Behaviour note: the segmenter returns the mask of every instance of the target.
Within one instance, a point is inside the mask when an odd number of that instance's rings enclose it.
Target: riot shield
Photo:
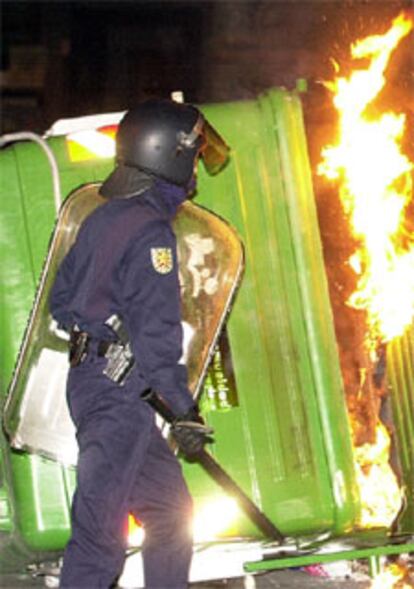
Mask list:
[[[77,449],[74,428],[67,409],[65,392],[68,367],[68,333],[59,329],[49,312],[48,305],[49,294],[58,266],[74,241],[82,221],[98,206],[105,202],[98,192],[99,184],[89,184],[73,192],[64,203],[57,222],[32,311],[19,355],[5,406],[4,425],[12,447],[37,453],[68,465],[76,463]],[[241,277],[243,266],[243,248],[237,233],[223,220],[211,212],[187,200],[181,206],[174,221],[174,229],[177,237],[184,334],[184,359],[188,368],[189,386],[194,398],[198,398],[206,371],[220,332],[230,308]]]

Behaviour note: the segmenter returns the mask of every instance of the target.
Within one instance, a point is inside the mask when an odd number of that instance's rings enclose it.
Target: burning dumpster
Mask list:
[[[367,331],[353,312],[343,316],[333,293],[338,282],[329,265],[328,244],[314,195],[300,93],[275,88],[253,101],[206,105],[202,108],[233,148],[229,166],[212,182],[206,174],[200,174],[197,202],[228,222],[244,244],[245,270],[238,294],[214,344],[200,397],[204,416],[217,432],[213,455],[286,537],[354,538],[357,547],[366,528],[378,530],[377,544],[390,544],[389,533],[414,533],[414,424],[412,315],[399,332],[382,339],[375,327],[372,346],[361,335],[358,351],[340,332]],[[2,297],[1,334],[4,352],[0,360],[1,391],[5,402],[2,454],[3,483],[0,492],[2,546],[1,565],[14,570],[26,564],[52,561],[60,555],[69,534],[69,507],[74,485],[73,459],[64,460],[56,450],[55,435],[62,435],[63,421],[51,422],[49,413],[36,417],[39,398],[50,393],[56,356],[42,354],[51,332],[41,341],[33,330],[37,315],[26,325],[57,213],[48,161],[36,144],[16,142],[2,150],[0,157],[3,196],[0,207],[2,262]],[[196,464],[182,463],[196,503],[195,536],[206,557],[198,569],[196,557],[192,580],[240,575],[245,561],[258,561],[267,551],[277,553],[277,546],[267,546],[264,535],[225,493]],[[90,195],[112,167],[114,129],[100,117],[61,122],[52,129],[46,141],[56,161],[63,196]],[[377,440],[391,481],[390,491],[380,483],[388,507],[390,494],[397,498],[386,518],[379,517],[382,504],[368,506],[361,481],[378,472],[376,458],[366,461]],[[204,273],[197,262],[190,264],[197,295],[205,300],[192,313],[200,313],[214,290],[215,272]],[[249,570],[294,566],[293,561],[267,559]],[[130,522],[131,545],[138,555],[142,535],[135,522]],[[39,380],[28,371],[20,387],[20,369],[26,365],[43,369]],[[47,400],[51,407],[61,403],[62,385]],[[204,259],[211,256],[211,244],[202,241]],[[386,405],[388,420],[379,422],[381,407]],[[30,436],[33,429],[42,430],[42,442]],[[364,252],[355,264],[368,267]],[[352,373],[357,351],[362,359]],[[412,173],[408,162],[400,174]],[[389,554],[404,549],[392,545]],[[361,295],[356,295],[357,306],[363,305]],[[209,562],[207,544],[213,551]],[[393,276],[386,281],[393,287]]]

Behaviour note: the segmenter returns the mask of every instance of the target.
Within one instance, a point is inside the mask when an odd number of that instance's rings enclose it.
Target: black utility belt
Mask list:
[[[76,367],[84,362],[94,348],[98,357],[106,357],[107,363],[103,372],[110,380],[120,385],[124,384],[135,364],[135,360],[129,342],[101,340],[97,342],[88,332],[72,329],[70,334],[69,347],[69,360],[71,367]]]

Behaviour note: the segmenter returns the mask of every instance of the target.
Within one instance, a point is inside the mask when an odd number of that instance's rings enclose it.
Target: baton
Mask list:
[[[280,543],[284,541],[285,537],[279,530],[230,476],[213,457],[204,448],[196,455],[196,459],[203,468],[224,491],[234,496],[245,513],[267,537]],[[169,406],[159,394],[152,389],[147,389],[141,394],[141,398],[145,401],[168,423],[172,424],[178,419]]]

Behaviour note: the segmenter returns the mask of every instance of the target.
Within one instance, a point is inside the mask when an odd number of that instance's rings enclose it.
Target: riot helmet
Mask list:
[[[103,184],[100,191],[105,197],[125,197],[141,191],[148,183],[148,178],[155,176],[181,186],[187,186],[193,175],[198,159],[202,158],[209,173],[215,174],[222,168],[228,159],[229,149],[224,141],[208,122],[199,110],[191,105],[163,99],[150,99],[127,112],[121,121],[118,129],[116,141],[116,168]]]

